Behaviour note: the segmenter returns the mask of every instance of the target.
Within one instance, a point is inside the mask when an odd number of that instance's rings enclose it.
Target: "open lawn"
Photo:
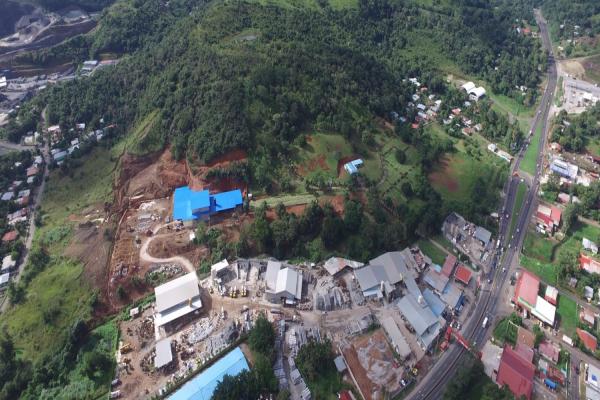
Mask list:
[[[506,343],[515,344],[517,337],[518,326],[511,321],[509,315],[500,320],[494,329],[493,334],[494,339],[498,342],[502,344]]]
[[[600,84],[600,54],[589,57],[582,61],[582,64],[585,70],[585,78],[591,82]]]
[[[253,208],[260,208],[264,202],[270,207],[274,207],[281,203],[287,207],[297,205],[301,205],[310,203],[318,198],[311,194],[300,194],[298,195],[290,195],[274,196],[256,200],[252,202]]]
[[[69,217],[77,214],[91,205],[98,205],[111,200],[112,172],[115,162],[111,161],[112,151],[97,146],[83,161],[81,167],[72,169],[65,175],[59,170],[53,171],[47,184],[41,207],[43,218],[43,226],[36,231],[34,242],[39,243],[43,240],[53,239],[52,245],[48,249],[52,258],[47,267],[31,281],[27,289],[27,294],[24,302],[11,308],[0,316],[0,324],[7,327],[23,357],[36,360],[49,353],[55,353],[57,345],[62,343],[60,339],[67,335],[71,326],[79,319],[88,320],[91,314],[90,303],[95,290],[82,278],[83,268],[81,264],[63,256],[64,245],[69,241],[72,231],[68,228],[76,224]]]
[[[557,283],[557,269],[553,264],[549,263],[545,263],[530,257],[524,255],[520,257],[520,265],[533,273],[541,278],[545,282],[556,287]]]
[[[447,255],[448,254],[436,246],[428,239],[420,239],[416,244],[421,249],[423,253],[431,258],[433,262],[439,265],[442,265]]]
[[[527,191],[527,186],[524,182],[520,182],[517,188],[517,192],[515,198],[515,205],[511,217],[509,229],[509,233],[505,239],[506,242],[510,241],[510,239],[513,235],[516,228],[516,224],[518,220],[523,206],[524,200],[525,195]]]
[[[542,124],[538,124],[537,128],[532,137],[529,145],[522,160],[520,165],[520,169],[527,173],[531,175],[535,174],[536,167],[537,163],[538,151],[540,144],[541,136]]]
[[[523,252],[526,256],[534,258],[545,263],[549,263],[552,262],[552,253],[555,245],[556,244],[546,237],[534,231],[531,230],[527,232],[523,246]]]
[[[559,296],[557,312],[560,318],[560,327],[566,334],[570,336],[574,335],[575,331],[577,327],[578,320],[577,309],[577,303],[569,298],[563,296]]]

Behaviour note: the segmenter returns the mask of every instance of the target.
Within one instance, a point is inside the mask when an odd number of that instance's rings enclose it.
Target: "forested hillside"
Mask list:
[[[592,36],[600,33],[600,3],[596,0],[534,0],[535,4],[543,9],[546,18],[550,21],[553,32],[559,37],[564,38],[568,38],[573,37],[574,32],[578,32],[578,36]]]

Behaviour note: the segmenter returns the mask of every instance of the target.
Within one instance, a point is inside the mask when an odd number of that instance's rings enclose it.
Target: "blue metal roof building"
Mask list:
[[[195,220],[216,213],[231,210],[243,204],[242,194],[239,189],[231,191],[214,194],[211,195],[208,190],[196,191],[192,190],[187,186],[175,189],[174,196],[173,219],[186,221]]]
[[[445,305],[439,297],[432,291],[427,287],[423,292],[423,297],[426,302],[429,306],[434,314],[438,317],[442,314],[445,308]]]
[[[225,375],[235,376],[244,371],[250,369],[243,353],[239,347],[237,347],[214,364],[189,381],[167,399],[171,400],[210,400],[218,384]]]

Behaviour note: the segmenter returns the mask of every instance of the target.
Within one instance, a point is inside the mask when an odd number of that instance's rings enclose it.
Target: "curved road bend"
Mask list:
[[[148,252],[149,244],[155,239],[162,237],[170,237],[170,234],[157,235],[158,231],[170,224],[165,224],[157,227],[153,229],[153,236],[146,239],[142,245],[140,249],[140,260],[145,262],[161,264],[162,263],[176,263],[180,264],[189,272],[195,272],[194,265],[186,258],[181,256],[177,256],[166,258],[159,258],[151,256]]]
[[[531,127],[533,133],[537,130],[538,124],[542,123],[541,137],[538,150],[536,172],[528,188],[517,224],[516,234],[507,242],[511,245],[507,250],[499,268],[492,272],[492,285],[483,284],[479,301],[476,303],[474,313],[463,329],[463,334],[476,348],[480,349],[484,343],[488,334],[488,328],[482,328],[482,321],[487,315],[493,322],[507,278],[519,263],[517,257],[522,244],[528,223],[535,208],[537,188],[539,182],[540,170],[547,133],[547,122],[549,115],[550,105],[557,85],[557,72],[550,39],[546,23],[540,12],[536,10],[536,19],[539,25],[543,46],[548,52],[548,81],[537,112]],[[452,378],[459,362],[466,350],[459,345],[452,345],[440,358],[434,365],[432,369],[407,398],[411,400],[442,399],[446,386]],[[510,215],[513,211],[517,189],[520,179],[510,174],[503,210]],[[500,224],[499,235],[506,238],[510,219],[503,218]],[[516,157],[513,169],[517,171],[525,153],[524,148]]]

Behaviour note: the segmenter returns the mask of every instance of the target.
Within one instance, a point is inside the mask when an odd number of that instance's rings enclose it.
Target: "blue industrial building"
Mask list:
[[[173,220],[191,221],[205,218],[216,213],[232,210],[243,204],[242,192],[239,189],[215,194],[210,194],[208,190],[196,191],[191,190],[187,185],[176,189],[174,195]]]
[[[168,400],[210,400],[218,384],[225,375],[235,376],[245,370],[249,370],[249,366],[243,353],[239,347],[237,347],[184,385],[172,395],[168,397]]]

